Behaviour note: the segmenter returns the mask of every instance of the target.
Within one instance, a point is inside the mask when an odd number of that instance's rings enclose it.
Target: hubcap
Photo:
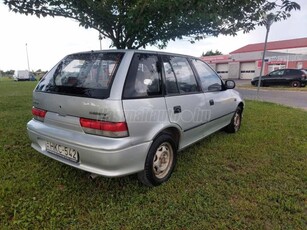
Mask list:
[[[171,167],[173,160],[173,151],[172,147],[169,143],[165,142],[158,147],[156,152],[154,156],[153,163],[153,171],[156,177],[160,179],[164,178],[168,173]]]

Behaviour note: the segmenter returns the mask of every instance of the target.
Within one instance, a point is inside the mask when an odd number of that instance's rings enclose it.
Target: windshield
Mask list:
[[[123,56],[123,53],[115,53],[85,53],[69,55],[54,67],[40,82],[36,88],[36,91],[68,95],[75,96],[79,96],[95,98],[105,98],[109,97],[112,82],[117,69]]]

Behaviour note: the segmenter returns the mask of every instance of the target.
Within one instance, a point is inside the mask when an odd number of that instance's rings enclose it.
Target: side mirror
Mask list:
[[[232,80],[226,80],[225,83],[225,88],[228,89],[234,89],[236,85],[234,81]]]

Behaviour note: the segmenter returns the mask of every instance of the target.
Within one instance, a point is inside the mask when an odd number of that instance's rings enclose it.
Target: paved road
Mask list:
[[[271,102],[286,105],[291,107],[300,108],[307,110],[307,92],[290,91],[280,90],[268,90],[261,88],[260,89],[259,96],[259,100]],[[239,91],[244,99],[257,100],[257,90],[255,89],[244,89],[236,88],[237,91]]]

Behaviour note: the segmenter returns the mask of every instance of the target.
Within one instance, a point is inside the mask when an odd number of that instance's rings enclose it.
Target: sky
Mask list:
[[[30,70],[50,70],[57,62],[70,53],[100,49],[100,44],[98,38],[98,31],[91,29],[86,29],[79,26],[79,23],[71,19],[59,17],[51,18],[53,17],[38,18],[35,16],[27,16],[10,12],[8,7],[0,0],[0,70],[21,70],[28,69],[27,59],[29,62]],[[185,54],[199,57],[204,52],[211,50],[218,50],[225,54],[249,44],[264,42],[265,34],[266,31],[264,27],[257,27],[255,30],[247,34],[240,32],[235,37],[229,36],[209,37],[193,44],[185,40],[178,40],[170,42],[167,47],[162,51]],[[285,21],[277,22],[272,25],[269,36],[268,41],[273,41],[298,38],[307,37],[307,0],[294,0],[301,5],[301,10],[292,12],[292,16]],[[102,42],[102,49],[109,49],[111,42],[105,38]],[[158,50],[158,47],[146,47],[147,50]]]

